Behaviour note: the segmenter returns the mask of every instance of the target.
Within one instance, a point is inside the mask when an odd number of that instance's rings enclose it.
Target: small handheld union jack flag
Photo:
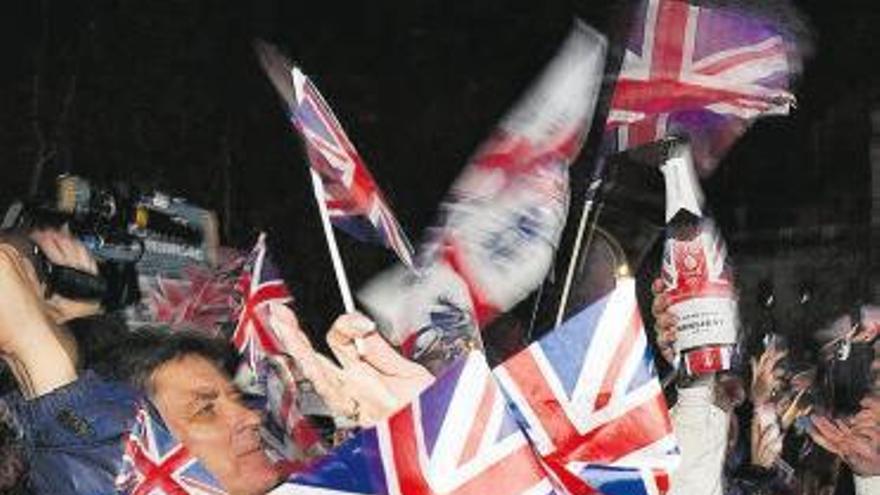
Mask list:
[[[494,372],[527,434],[546,464],[571,493],[593,493],[641,495],[664,493],[669,489],[669,473],[678,464],[679,456],[666,403],[656,374],[636,301],[634,280],[623,277],[611,293],[583,310],[543,338],[496,368]]]
[[[359,240],[379,243],[394,251],[405,265],[412,267],[413,249],[382,193],[359,154],[330,108],[315,86],[277,47],[265,42],[256,42],[255,50],[263,68],[285,105],[292,123],[303,139],[311,166],[321,179],[325,193],[324,201],[332,223]]]
[[[245,359],[243,365],[249,368],[256,377],[259,362],[268,355],[282,353],[281,344],[269,324],[269,306],[274,303],[284,304],[290,302],[292,298],[278,269],[271,260],[267,253],[265,234],[261,234],[245,266],[239,281],[238,287],[242,300],[238,322],[231,339],[234,346]]]
[[[272,453],[277,455],[279,461],[301,462],[306,458],[323,452],[320,436],[309,420],[303,416],[297,405],[299,391],[291,370],[286,367],[282,358],[283,350],[279,337],[271,326],[269,313],[271,304],[285,304],[291,302],[292,297],[278,269],[268,255],[265,234],[261,234],[245,265],[240,278],[238,288],[242,298],[239,320],[231,339],[234,346],[244,358],[235,381],[245,390],[258,396],[264,396],[267,420],[264,424],[264,437],[273,448]]]
[[[393,250],[404,264],[411,267],[413,250],[406,236],[362,159],[328,105],[310,79],[296,66],[291,71],[294,87],[295,104],[291,109],[291,121],[304,139],[311,165],[323,182],[327,208],[332,224],[360,240],[377,242]]]
[[[694,144],[697,162],[703,171],[714,165],[738,136],[743,133],[752,119],[769,114],[787,114],[795,99],[788,89],[792,66],[785,40],[772,25],[754,17],[728,10],[693,6],[681,0],[647,0],[638,9],[613,95],[607,125],[609,141],[620,151],[660,139],[671,133],[688,135]]]
[[[227,495],[218,482],[204,467],[169,431],[159,415],[146,401],[139,409],[133,427],[125,443],[122,467],[116,483],[119,491],[128,495]]]

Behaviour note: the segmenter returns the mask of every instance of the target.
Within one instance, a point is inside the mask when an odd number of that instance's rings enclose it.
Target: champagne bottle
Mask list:
[[[695,173],[690,147],[686,141],[676,140],[670,142],[665,162],[661,167],[666,183],[666,237],[661,271],[666,293],[670,303],[669,311],[677,317],[677,331],[676,352],[680,355],[686,372],[692,376],[722,371],[730,368],[730,360],[737,335],[738,323],[737,303],[731,267],[724,240],[711,217],[704,212],[704,197]]]

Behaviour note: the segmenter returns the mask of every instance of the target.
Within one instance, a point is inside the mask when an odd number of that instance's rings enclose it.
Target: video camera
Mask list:
[[[138,275],[166,275],[178,273],[183,267],[194,264],[211,264],[214,260],[218,243],[217,222],[212,212],[199,208],[180,198],[174,198],[159,192],[141,193],[126,184],[117,183],[111,187],[98,186],[79,176],[64,175],[57,178],[54,198],[44,201],[16,201],[7,210],[0,227],[1,231],[26,233],[34,229],[67,226],[95,257],[99,266],[100,276],[96,277],[73,269],[54,265],[35,249],[39,271],[46,274],[45,280],[50,291],[75,299],[100,299],[108,310],[120,309],[140,301]]]

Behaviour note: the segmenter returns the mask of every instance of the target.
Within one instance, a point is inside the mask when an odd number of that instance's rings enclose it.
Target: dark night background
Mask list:
[[[225,243],[246,248],[260,229],[269,229],[307,324],[322,327],[340,307],[301,150],[250,48],[256,36],[277,43],[310,74],[339,117],[414,240],[433,217],[437,204],[469,155],[551,55],[564,36],[575,13],[600,28],[609,29],[626,9],[626,2],[488,0],[471,2],[393,1],[302,2],[274,0],[125,0],[19,2],[4,15],[0,123],[0,208],[34,188],[42,194],[50,193],[55,175],[68,171],[101,182],[121,180],[183,196],[220,214]],[[871,115],[880,100],[877,66],[879,10],[862,1],[798,1],[813,36],[813,54],[796,89],[800,104],[792,116],[760,122],[737,145],[705,187],[738,259],[743,260],[743,291],[757,294],[769,279],[784,306],[787,293],[796,300],[804,287],[840,287],[836,298],[871,299],[877,256],[872,247],[872,179],[880,182],[880,164],[871,165]],[[382,249],[353,243],[338,236],[355,285],[392,260]],[[32,185],[35,165],[43,163],[39,183]]]

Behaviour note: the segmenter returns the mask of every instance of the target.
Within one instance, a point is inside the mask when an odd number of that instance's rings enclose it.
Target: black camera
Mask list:
[[[72,234],[81,241],[97,260],[100,273],[98,277],[71,268],[54,265],[36,250],[36,266],[44,275],[48,290],[75,299],[100,299],[108,310],[120,309],[140,302],[138,275],[176,274],[186,265],[210,263],[215,255],[218,236],[216,222],[211,212],[194,206],[182,199],[155,192],[144,194],[127,184],[117,183],[110,187],[99,186],[79,176],[64,175],[57,178],[54,197],[43,201],[17,201],[9,207],[0,226],[3,231],[24,233],[41,228],[58,228],[65,224]]]

